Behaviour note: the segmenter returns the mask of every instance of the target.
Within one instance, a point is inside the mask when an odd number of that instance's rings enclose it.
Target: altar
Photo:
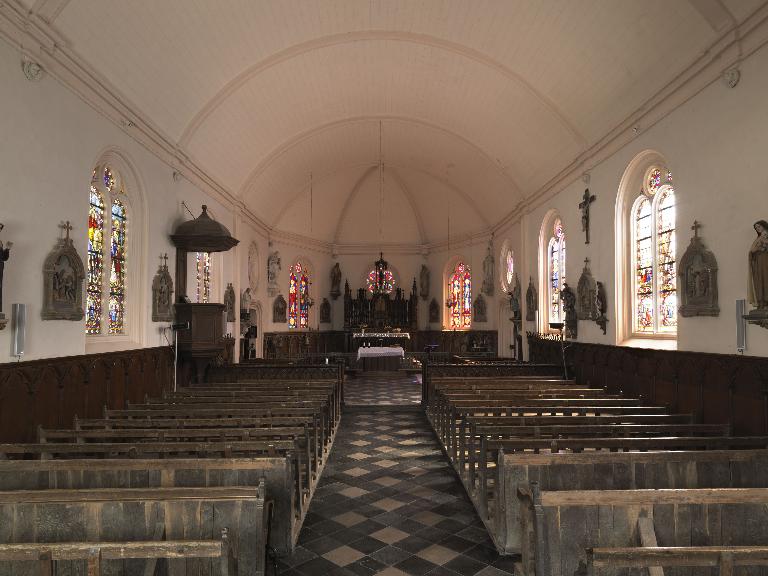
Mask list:
[[[399,346],[371,346],[358,348],[357,353],[358,365],[362,366],[363,371],[395,371],[399,369],[401,361],[405,356],[405,352],[403,348]]]

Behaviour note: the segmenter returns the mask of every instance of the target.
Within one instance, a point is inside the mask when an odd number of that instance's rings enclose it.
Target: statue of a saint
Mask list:
[[[235,322],[235,295],[234,288],[232,283],[228,283],[224,296],[224,302],[227,322]]]
[[[430,288],[430,272],[427,266],[423,264],[421,268],[420,275],[420,295],[423,300],[427,300],[429,296]]]
[[[249,286],[241,295],[240,307],[242,311],[247,312],[250,310],[252,301],[251,290]]]
[[[278,250],[270,253],[267,263],[268,291],[268,296],[275,296],[278,292],[278,276],[281,270],[281,261]]]
[[[768,310],[768,222],[765,220],[759,220],[754,225],[757,236],[750,249],[749,256],[749,302],[759,310]]]
[[[331,284],[331,288],[330,295],[335,301],[341,293],[340,288],[341,274],[340,265],[337,261],[332,269],[330,274]]]
[[[494,292],[494,259],[492,255],[492,246],[490,241],[489,243],[486,256],[483,262],[483,277],[482,292],[489,296],[493,296]]]

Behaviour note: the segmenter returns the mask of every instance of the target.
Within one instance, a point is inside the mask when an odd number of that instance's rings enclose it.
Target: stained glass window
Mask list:
[[[658,168],[652,168],[648,173],[642,193],[638,198],[633,208],[634,274],[633,306],[634,332],[642,334],[675,334],[677,323],[676,266],[675,257],[675,201],[671,172]]]
[[[208,303],[210,300],[211,284],[211,257],[209,252],[196,252],[196,295],[198,303]]]
[[[101,333],[101,320],[104,258],[103,249],[104,205],[103,196],[96,186],[99,178],[94,170],[90,191],[90,199],[88,223],[88,251],[87,274],[86,303],[86,333],[92,335]]]
[[[102,333],[103,324],[107,324],[107,334],[123,334],[125,330],[126,266],[126,256],[128,217],[124,193],[119,179],[107,165],[93,170],[89,195],[87,284],[86,291],[86,334],[97,335]],[[106,232],[110,233],[108,245],[105,241]],[[106,223],[105,220],[107,214],[111,217]],[[106,307],[107,317],[102,317]],[[109,213],[105,214],[106,207],[110,208]],[[105,269],[110,271],[105,276]]]
[[[557,218],[554,223],[553,228],[553,232],[548,244],[548,298],[549,318],[548,322],[564,322],[564,318],[560,296],[566,276],[565,274],[566,252],[565,236],[561,220]]]
[[[306,328],[309,324],[309,279],[308,272],[299,261],[291,269],[289,281],[288,324],[289,329],[298,328]]]
[[[505,279],[507,287],[511,287],[514,277],[514,263],[513,254],[511,250],[506,252],[505,263]]]
[[[460,261],[456,266],[453,273],[449,279],[448,286],[448,302],[450,306],[449,319],[450,317],[450,328],[455,329],[467,329],[471,327],[472,305],[471,274],[470,268]]]
[[[388,270],[383,270],[383,281],[384,293],[389,294],[395,290],[395,278],[392,272]],[[370,293],[374,293],[376,287],[378,282],[377,270],[374,267],[368,274],[366,279],[367,289]]]
[[[124,332],[124,310],[126,262],[125,254],[126,226],[126,212],[124,204],[119,200],[114,200],[112,204],[112,225],[110,258],[111,264],[109,302],[109,334],[120,334]]]

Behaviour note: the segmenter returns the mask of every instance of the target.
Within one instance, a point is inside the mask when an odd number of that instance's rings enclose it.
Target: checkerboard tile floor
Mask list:
[[[286,576],[357,575],[505,576],[513,573],[513,558],[499,556],[459,482],[442,454],[423,414],[418,412],[380,409],[345,413],[329,460],[312,501],[294,554],[279,561],[279,573]]]
[[[403,372],[393,372],[361,372],[354,376],[348,378],[345,382],[345,403],[352,406],[369,405],[418,405],[421,401],[421,374],[409,375]]]

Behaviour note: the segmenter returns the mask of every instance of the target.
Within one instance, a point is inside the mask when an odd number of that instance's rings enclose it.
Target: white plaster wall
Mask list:
[[[562,217],[567,237],[567,280],[575,286],[581,273],[584,258],[589,256],[594,277],[604,282],[609,296],[608,332],[605,336],[594,322],[579,321],[579,341],[617,344],[614,258],[614,214],[620,179],[631,160],[643,150],[655,149],[665,157],[672,172],[677,198],[677,260],[681,258],[693,234],[690,228],[695,218],[704,226],[699,231],[705,243],[716,255],[719,266],[719,298],[721,313],[719,317],[679,318],[677,349],[726,353],[736,353],[735,300],[747,297],[747,252],[754,238],[753,222],[768,217],[768,101],[768,49],[764,48],[741,64],[742,80],[734,90],[716,81],[653,127],[641,130],[634,140],[605,161],[591,169],[590,191],[598,196],[591,208],[591,244],[585,246],[578,207],[585,185],[577,180],[547,201],[530,210],[521,219],[523,249],[528,266],[536,280],[539,229],[548,209],[556,209]],[[747,355],[768,355],[768,330],[749,325]],[[503,228],[496,235],[502,237],[509,232]]]
[[[84,260],[86,252],[88,189],[92,169],[105,149],[114,149],[130,161],[136,172],[145,198],[146,263],[137,269],[135,254],[129,254],[128,275],[140,274],[144,289],[141,322],[132,328],[131,341],[104,346],[88,347],[89,351],[161,345],[165,342],[158,323],[151,323],[151,281],[157,269],[159,254],[167,252],[173,276],[173,253],[169,235],[176,224],[190,217],[181,206],[182,199],[197,213],[204,202],[221,221],[231,227],[232,213],[184,179],[174,183],[171,169],[50,76],[37,83],[27,81],[20,70],[18,51],[0,42],[0,70],[2,102],[0,120],[3,136],[0,140],[0,220],[5,224],[0,239],[15,242],[5,268],[3,310],[10,318],[11,303],[26,303],[28,320],[25,359],[82,354],[87,350],[83,321],[41,321],[43,293],[42,268],[44,260],[59,235],[58,224],[65,219],[72,222],[75,245]],[[219,299],[233,268],[230,254],[221,257],[214,295]],[[0,362],[10,361],[11,326],[0,332]]]

